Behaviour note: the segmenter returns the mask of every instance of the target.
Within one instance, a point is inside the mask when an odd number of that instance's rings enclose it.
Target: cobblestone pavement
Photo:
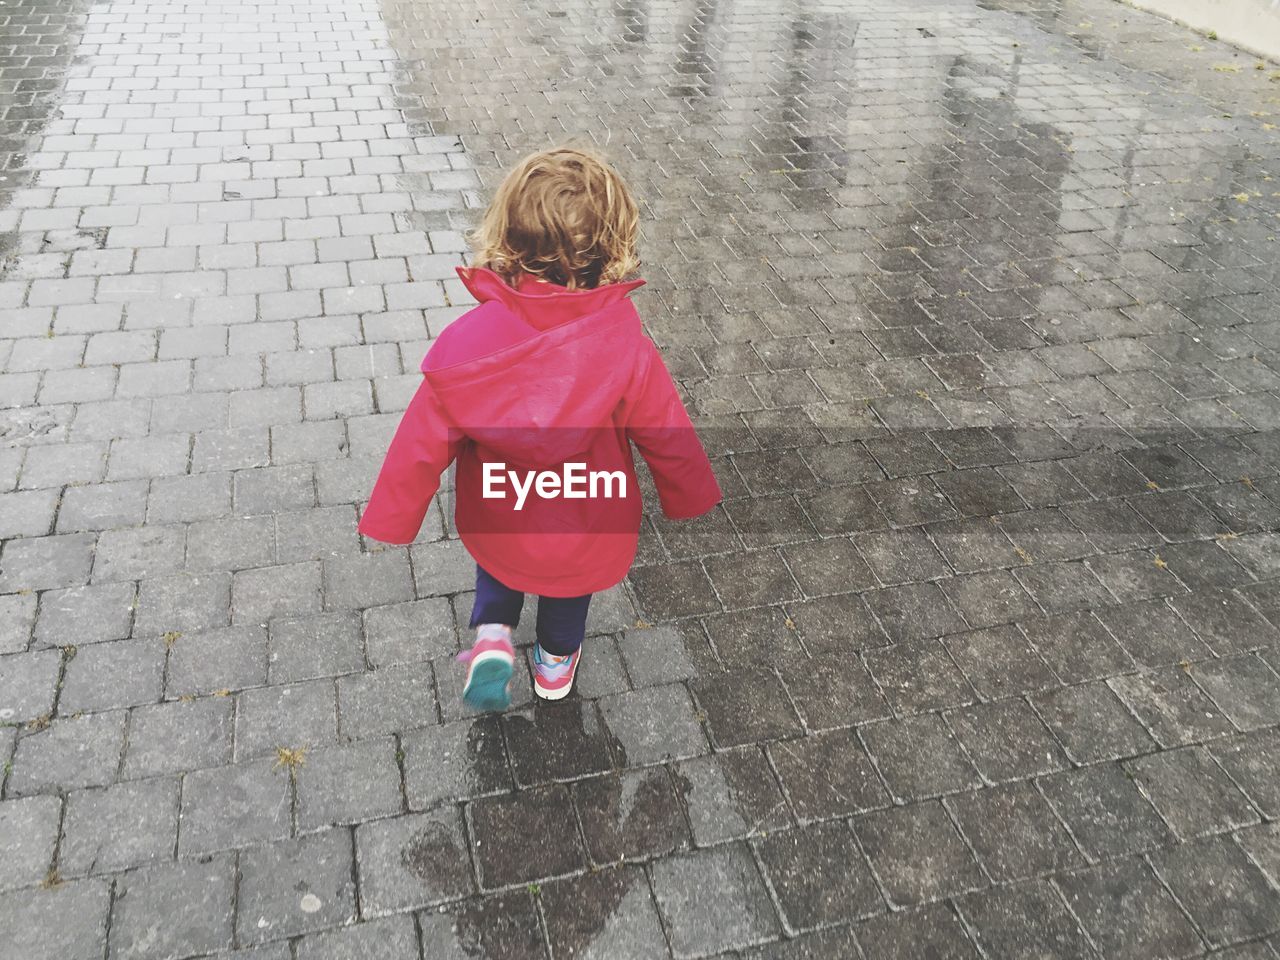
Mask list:
[[[767,0],[383,0],[8,0],[0,7],[1,253],[0,311],[0,956],[7,960],[659,957],[818,958],[1280,956],[1280,260],[1274,240],[1280,208],[1280,71],[1109,1]],[[469,219],[502,168],[526,150],[575,136],[606,147],[644,195],[648,287],[637,298],[713,448],[728,501],[703,523],[648,525],[632,580],[597,603],[578,697],[535,710],[524,680],[510,714],[480,719],[461,710],[456,665],[472,572],[440,509],[408,550],[361,542],[353,524],[429,339],[467,305],[453,274]]]

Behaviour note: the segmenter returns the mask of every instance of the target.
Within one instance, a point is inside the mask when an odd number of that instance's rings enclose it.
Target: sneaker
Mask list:
[[[534,649],[534,661],[535,671],[534,686],[536,694],[541,698],[547,700],[557,700],[566,697],[571,690],[578,665],[581,658],[581,649],[570,655],[561,657],[549,654],[536,643]]]
[[[464,702],[474,709],[482,711],[497,711],[507,709],[511,700],[509,686],[514,669],[515,653],[509,628],[486,625],[478,628],[476,641],[470,649],[459,654],[458,660],[469,664],[463,694]]]

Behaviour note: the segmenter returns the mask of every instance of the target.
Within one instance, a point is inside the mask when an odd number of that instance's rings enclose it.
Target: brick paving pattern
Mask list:
[[[441,3],[436,0],[11,0],[0,8],[0,809],[0,954],[7,960],[599,958],[1193,957],[1280,959],[1280,186],[1280,72],[1224,45],[1104,0],[647,0]],[[468,306],[456,279],[466,229],[502,169],[526,151],[573,137],[605,147],[643,195],[647,287],[637,298],[714,455],[727,502],[694,525],[648,520],[633,577],[597,602],[577,696],[535,707],[524,675],[508,714],[478,718],[461,708],[457,665],[473,572],[440,504],[407,550],[360,541],[354,521],[431,337]]]

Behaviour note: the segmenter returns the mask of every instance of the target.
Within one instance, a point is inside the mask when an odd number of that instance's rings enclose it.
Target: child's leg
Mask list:
[[[591,599],[589,595],[567,598],[539,597],[536,626],[536,640],[544,651],[558,657],[570,656],[580,648],[584,638],[587,614]]]
[[[472,629],[484,624],[499,624],[514,628],[518,624],[524,600],[524,594],[507,587],[477,564],[476,581],[476,590],[470,622]]]
[[[584,638],[587,614],[591,595],[570,598],[539,597],[536,626],[537,644],[534,651],[534,688],[540,699],[557,700],[567,696],[571,689],[581,657],[579,652]]]
[[[518,622],[524,598],[522,593],[511,590],[477,565],[476,592],[470,624],[478,631],[471,649],[459,656],[469,664],[463,694],[464,701],[478,710],[504,710],[510,703],[509,685],[514,669],[515,655],[511,634]]]

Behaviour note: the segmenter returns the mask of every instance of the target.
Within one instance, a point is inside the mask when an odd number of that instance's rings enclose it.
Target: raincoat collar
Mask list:
[[[622,299],[646,282],[639,279],[574,291],[553,283],[525,280],[518,289],[512,287],[499,275],[490,269],[478,267],[457,267],[457,274],[466,288],[480,304],[496,301],[538,329],[547,329],[572,319],[596,313]]]

